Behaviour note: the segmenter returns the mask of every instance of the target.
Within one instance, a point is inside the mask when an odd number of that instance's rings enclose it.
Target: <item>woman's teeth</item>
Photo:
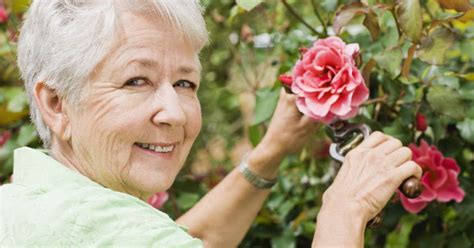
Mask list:
[[[148,144],[140,143],[135,143],[142,148],[150,150],[157,152],[161,152],[165,153],[170,152],[173,150],[174,146],[160,146]]]

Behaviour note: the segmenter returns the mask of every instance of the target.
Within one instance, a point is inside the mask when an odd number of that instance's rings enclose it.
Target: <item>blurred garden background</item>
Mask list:
[[[398,138],[406,145],[418,146],[422,140],[433,146],[430,154],[435,154],[429,165],[422,165],[430,180],[438,183],[441,173],[436,172],[440,157],[453,158],[461,170],[453,174],[466,194],[460,201],[437,199],[429,202],[426,207],[414,214],[404,208],[397,194],[385,209],[384,222],[380,228],[366,231],[366,247],[474,247],[474,11],[474,0],[368,0],[358,1],[334,0],[202,0],[211,40],[201,55],[203,67],[202,82],[199,94],[203,111],[203,128],[185,168],[172,188],[151,202],[174,218],[186,211],[203,195],[220,181],[262,137],[276,104],[281,84],[277,77],[282,74],[291,75],[291,69],[300,56],[299,47],[309,47],[316,39],[336,35],[348,43],[358,43],[361,49],[360,68],[370,92],[370,97],[352,121],[366,123],[374,130],[380,130]],[[324,128],[312,134],[313,140],[300,152],[283,160],[279,181],[242,243],[240,247],[309,247],[313,236],[316,216],[321,205],[321,196],[335,174],[328,155],[329,138]],[[41,147],[39,139],[28,117],[28,104],[15,62],[16,41],[21,20],[29,4],[29,0],[0,0],[0,183],[8,183],[11,179],[14,149],[22,146]]]

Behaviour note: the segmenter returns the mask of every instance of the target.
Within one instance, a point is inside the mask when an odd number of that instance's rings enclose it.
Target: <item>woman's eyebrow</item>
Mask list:
[[[127,62],[126,66],[128,66],[131,64],[138,64],[144,67],[149,68],[156,68],[156,67],[161,65],[157,60],[146,58],[135,58]],[[198,71],[196,67],[191,65],[180,65],[177,70],[179,73],[186,74],[197,73]]]

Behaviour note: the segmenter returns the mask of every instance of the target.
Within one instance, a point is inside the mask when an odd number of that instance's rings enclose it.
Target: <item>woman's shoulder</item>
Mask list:
[[[0,191],[2,202],[0,212],[2,219],[2,234],[6,237],[0,237],[0,240],[11,238],[17,241],[26,242],[25,245],[45,245],[53,241],[73,245],[98,245],[102,246],[127,244],[134,245],[142,244],[146,246],[150,246],[172,237],[184,240],[190,244],[197,244],[201,241],[193,239],[164,213],[152,207],[139,199],[129,195],[94,185],[78,187],[60,187],[48,190],[12,184],[0,186]]]

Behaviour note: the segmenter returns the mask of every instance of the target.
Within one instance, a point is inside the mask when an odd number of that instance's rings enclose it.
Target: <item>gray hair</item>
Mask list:
[[[119,17],[123,11],[130,11],[138,14],[159,16],[183,34],[195,48],[197,53],[208,43],[208,34],[202,14],[203,9],[198,0],[33,0],[21,29],[18,46],[18,64],[29,99],[31,118],[45,147],[49,148],[51,144],[51,132],[44,122],[37,105],[33,98],[33,92],[37,82],[44,82],[68,102],[77,105],[80,98],[81,89],[96,67],[112,49],[113,42],[117,42]]]

